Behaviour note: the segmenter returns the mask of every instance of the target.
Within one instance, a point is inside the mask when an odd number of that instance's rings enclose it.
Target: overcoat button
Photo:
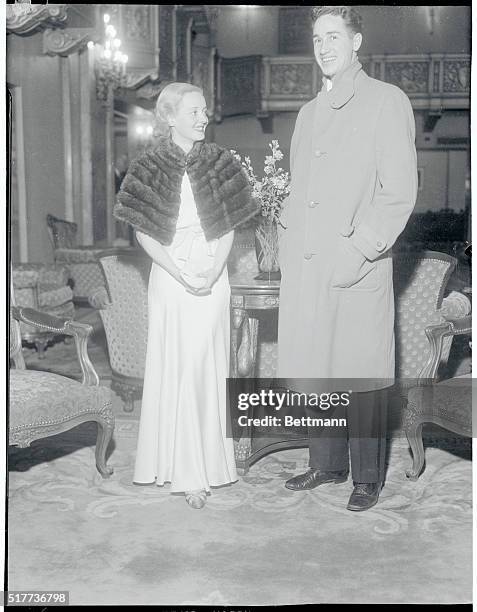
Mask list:
[[[310,209],[311,208],[314,208],[319,205],[319,203],[315,201],[311,201],[309,204]]]
[[[310,253],[306,253],[305,252],[304,257],[306,260],[310,260],[312,258],[312,254]]]

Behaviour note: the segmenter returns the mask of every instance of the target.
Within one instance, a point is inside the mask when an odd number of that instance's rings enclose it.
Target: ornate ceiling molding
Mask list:
[[[69,28],[65,29],[48,29],[43,32],[43,53],[50,55],[54,55],[67,56],[84,48],[90,40],[95,40],[97,33],[93,28]]]
[[[6,5],[6,27],[7,33],[13,33],[21,35],[29,34],[40,28],[44,28],[59,25],[65,22],[67,17],[67,5],[61,4],[32,5],[31,3],[14,3],[16,4]]]

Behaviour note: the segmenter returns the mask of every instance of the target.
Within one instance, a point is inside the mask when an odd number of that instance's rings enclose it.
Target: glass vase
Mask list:
[[[258,266],[260,273],[256,278],[266,280],[276,280],[280,279],[280,271],[278,255],[279,250],[277,226],[276,221],[264,220],[259,223],[255,231],[255,247]]]

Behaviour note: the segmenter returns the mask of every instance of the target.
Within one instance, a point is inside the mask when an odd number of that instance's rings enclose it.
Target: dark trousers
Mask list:
[[[370,483],[384,481],[387,419],[387,388],[376,391],[352,393],[349,407],[340,406],[334,409],[333,414],[325,415],[330,417],[347,419],[347,427],[331,427],[309,430],[310,467],[319,469],[323,471],[349,471],[350,464],[352,477],[355,482]],[[311,417],[317,417],[316,411],[307,410],[307,415]]]

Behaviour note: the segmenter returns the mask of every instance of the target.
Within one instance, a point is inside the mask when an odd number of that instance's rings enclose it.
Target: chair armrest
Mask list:
[[[99,385],[99,378],[89,358],[87,350],[87,343],[89,336],[93,330],[92,326],[87,324],[77,322],[73,320],[53,316],[36,310],[31,308],[25,308],[14,306],[11,309],[12,315],[15,319],[36,327],[41,330],[49,331],[74,337],[78,356],[82,372],[82,384],[89,386]]]
[[[88,297],[88,301],[91,306],[96,309],[101,310],[105,309],[112,304],[111,303],[108,293],[105,287],[99,287],[94,289]]]
[[[469,313],[469,315],[463,317],[457,318],[446,318],[446,322],[451,325],[451,331],[453,336],[467,334],[471,334],[472,330],[472,317]]]
[[[443,342],[446,337],[466,334],[470,334],[472,330],[472,318],[470,314],[466,316],[455,319],[450,318],[443,322],[438,324],[428,326],[425,330],[425,332],[430,344],[430,352],[429,357],[426,363],[423,367],[418,378],[424,383],[430,379],[436,379],[438,368],[440,363],[443,347]]]
[[[70,319],[58,317],[27,307],[11,306],[12,314],[15,319],[34,326],[38,328],[59,333],[66,333],[66,326]]]

